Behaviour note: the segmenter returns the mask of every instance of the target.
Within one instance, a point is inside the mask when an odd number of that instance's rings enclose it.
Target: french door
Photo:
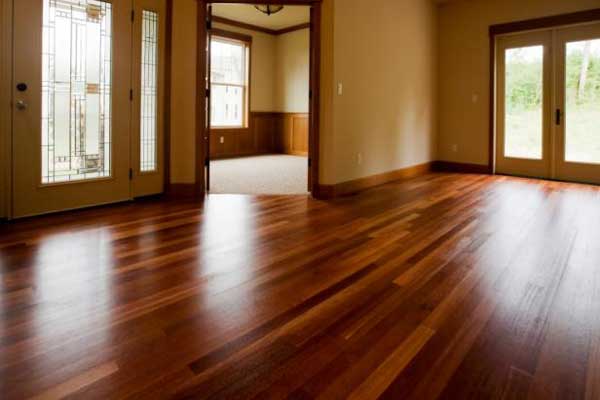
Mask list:
[[[496,171],[500,173],[600,184],[600,23],[577,26],[498,37],[497,43],[497,116]]]
[[[162,191],[162,134],[160,114],[161,109],[162,71],[163,0],[13,0],[14,32],[13,84],[13,218],[127,200],[138,196]]]

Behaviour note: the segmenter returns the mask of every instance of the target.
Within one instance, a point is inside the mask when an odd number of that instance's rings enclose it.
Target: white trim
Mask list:
[[[12,4],[13,0],[0,0],[0,109],[0,214],[0,218],[6,218],[11,216],[12,186],[12,110],[11,106],[12,96]]]

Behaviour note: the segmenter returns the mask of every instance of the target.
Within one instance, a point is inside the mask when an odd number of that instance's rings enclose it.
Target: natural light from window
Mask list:
[[[247,43],[217,37],[213,37],[211,41],[211,127],[244,127],[247,113],[247,82],[248,48]]]

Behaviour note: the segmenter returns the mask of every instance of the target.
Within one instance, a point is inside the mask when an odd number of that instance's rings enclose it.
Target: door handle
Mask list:
[[[27,109],[28,105],[25,101],[21,100],[18,100],[16,103],[16,108],[19,110],[23,110]]]

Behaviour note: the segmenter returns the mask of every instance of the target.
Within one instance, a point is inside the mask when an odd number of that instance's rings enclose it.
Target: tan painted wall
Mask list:
[[[273,111],[275,108],[275,81],[273,78],[276,73],[275,62],[276,64],[276,37],[265,33],[240,28],[220,23],[214,23],[215,28],[241,33],[252,37],[251,74],[251,90],[250,111]]]
[[[309,109],[310,46],[310,33],[309,29],[305,29],[276,36],[275,67],[276,71],[275,78],[275,104],[274,111],[280,112],[299,113],[307,113]]]
[[[320,122],[319,129],[320,133],[319,160],[319,176],[320,184],[332,184],[336,183],[336,155],[334,125],[334,92],[335,88],[334,69],[334,39],[335,17],[335,0],[323,0],[321,14],[321,55],[320,78],[321,82],[320,93]]]
[[[489,45],[488,26],[495,24],[572,12],[599,7],[599,0],[486,0],[468,1],[464,0],[444,5],[439,8],[439,136],[438,159],[442,160],[480,164],[488,164],[489,113]],[[453,151],[452,146],[457,145],[457,152]]]
[[[195,138],[196,126],[195,121],[196,99],[196,64],[197,4],[196,0],[173,0],[173,7],[172,60],[171,95],[171,183],[195,183]]]
[[[334,94],[333,107],[333,124],[335,155],[335,182],[342,182],[428,162],[435,159],[436,120],[437,30],[436,8],[432,2],[420,0],[381,0],[366,2],[362,0],[336,0],[334,10],[334,81],[343,83],[343,95]],[[362,154],[362,164],[358,162],[358,153]]]

